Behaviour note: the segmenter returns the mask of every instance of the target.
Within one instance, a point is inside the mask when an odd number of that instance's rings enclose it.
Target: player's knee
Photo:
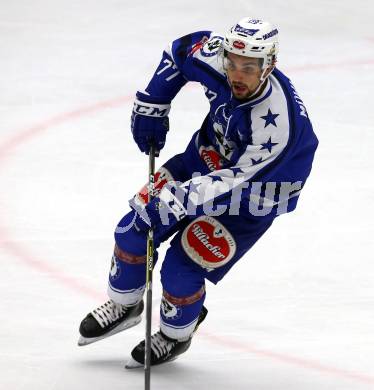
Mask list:
[[[137,230],[134,225],[135,219],[135,212],[131,211],[123,217],[117,226],[114,234],[115,238],[116,246],[122,250],[122,252],[132,255],[137,256],[144,256],[146,253],[146,234]],[[126,255],[119,257],[122,261],[123,256],[126,261]]]
[[[137,255],[133,253],[128,252],[119,247],[119,246],[116,242],[114,249],[114,255],[116,259],[117,260],[127,264],[145,264],[146,262],[146,255]]]

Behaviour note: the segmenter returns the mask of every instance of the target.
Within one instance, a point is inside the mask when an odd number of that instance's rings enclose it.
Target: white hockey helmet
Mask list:
[[[229,52],[243,56],[263,59],[262,68],[264,69],[276,62],[276,57],[279,49],[278,34],[278,29],[271,23],[249,17],[245,17],[236,24],[226,33],[222,46],[222,54],[225,55]]]

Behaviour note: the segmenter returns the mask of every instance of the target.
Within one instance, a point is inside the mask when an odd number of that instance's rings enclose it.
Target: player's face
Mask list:
[[[260,66],[260,59],[241,56],[231,53],[227,53],[227,56],[224,60],[224,67],[226,71],[228,79],[232,89],[233,95],[240,100],[246,99],[259,87],[261,75],[263,71]]]

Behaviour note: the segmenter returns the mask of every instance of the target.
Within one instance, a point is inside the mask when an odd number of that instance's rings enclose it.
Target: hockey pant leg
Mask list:
[[[161,270],[162,285],[164,290],[161,307],[161,329],[163,333],[172,338],[183,341],[191,336],[194,330],[205,299],[205,278],[216,285],[227,273],[236,262],[249,250],[271,225],[272,220],[260,219],[250,219],[239,216],[223,216],[215,218],[203,215],[190,220],[189,224],[176,235],[172,240]]]
[[[131,211],[120,220],[115,232],[115,247],[111,262],[108,287],[108,295],[115,302],[127,305],[131,305],[135,304],[141,300],[145,289],[146,265],[146,245],[147,237],[146,233],[137,231],[133,225],[135,212]],[[176,180],[180,181],[184,181],[188,179],[188,172],[186,172],[185,167],[180,155],[176,155],[166,162],[155,174],[155,195],[157,196],[167,182]],[[156,250],[160,243],[169,238],[175,231],[171,231],[164,235],[160,235],[155,232],[154,241]],[[148,191],[146,185],[135,195],[140,202],[146,204],[148,200]],[[157,251],[155,254],[155,264],[157,260]]]

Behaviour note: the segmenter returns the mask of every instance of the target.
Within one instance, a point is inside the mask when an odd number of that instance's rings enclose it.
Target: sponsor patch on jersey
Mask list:
[[[219,222],[215,218],[206,216],[199,217],[188,225],[183,232],[182,237],[182,246],[187,255],[196,263],[209,271],[213,270],[224,265],[230,261],[234,255],[236,250],[236,244],[234,239],[228,230]]]
[[[218,36],[210,38],[208,41],[207,40],[204,44],[200,49],[200,52],[203,57],[209,57],[213,56],[217,54],[221,45],[222,39],[222,37],[216,37]]]
[[[249,36],[252,36],[256,34],[259,30],[260,29],[249,29],[245,28],[238,24],[237,24],[234,29],[234,31],[241,33],[243,33]]]
[[[223,163],[222,157],[221,156],[213,147],[209,146],[210,147],[201,146],[199,150],[199,152],[200,156],[205,163],[211,171],[222,169]]]
[[[110,274],[110,280],[113,281],[119,278],[121,274],[121,269],[119,265],[117,260],[113,254],[111,261]]]
[[[155,181],[154,192],[153,196],[158,196],[163,187],[169,182],[174,181],[174,180],[171,174],[166,168],[162,167],[155,173]],[[142,204],[147,204],[148,202],[148,185],[146,184],[135,196],[136,200],[134,201],[138,201]]]
[[[180,318],[182,314],[182,310],[181,307],[177,306],[170,302],[163,296],[161,302],[161,312],[163,316],[167,319],[171,320],[175,320]]]

